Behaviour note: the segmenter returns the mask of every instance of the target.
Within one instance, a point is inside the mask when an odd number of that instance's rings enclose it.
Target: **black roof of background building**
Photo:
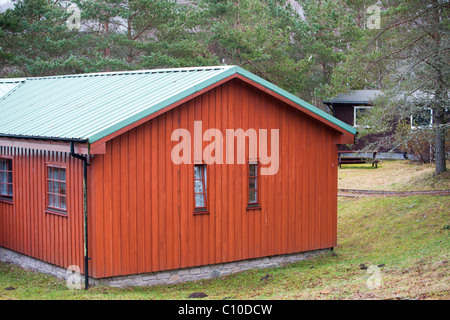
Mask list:
[[[342,94],[332,99],[327,101],[323,101],[324,104],[371,104],[371,102],[376,96],[381,94],[381,90],[353,90],[346,94]]]

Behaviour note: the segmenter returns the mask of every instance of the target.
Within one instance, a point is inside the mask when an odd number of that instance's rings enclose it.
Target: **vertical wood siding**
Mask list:
[[[89,189],[91,274],[95,277],[105,277],[188,267],[331,247],[336,246],[337,204],[337,133],[315,120],[238,80],[232,80],[107,142],[106,154],[91,158]],[[194,215],[193,164],[174,165],[171,160],[171,150],[178,142],[171,142],[172,131],[178,128],[187,128],[193,136],[195,119],[203,121],[203,132],[210,128],[217,128],[225,135],[226,129],[268,129],[269,150],[270,152],[270,129],[280,129],[280,168],[275,176],[262,176],[259,185],[261,210],[247,210],[248,165],[215,164],[207,165],[208,181],[208,214]],[[60,232],[65,225],[57,217],[40,216],[61,224]],[[204,148],[211,142],[204,142]]]
[[[0,156],[8,156],[12,158],[13,178],[13,204],[0,201],[0,246],[13,250],[18,252],[62,267],[67,267],[71,265],[78,265],[83,273],[83,231],[82,216],[83,212],[82,191],[82,163],[78,160],[65,153],[43,151],[19,148],[5,147],[0,147]],[[47,173],[46,162],[57,162],[66,165],[67,211],[67,216],[46,213],[46,193]]]

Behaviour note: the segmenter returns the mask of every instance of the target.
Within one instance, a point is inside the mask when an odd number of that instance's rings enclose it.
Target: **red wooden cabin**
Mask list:
[[[87,264],[89,277],[100,278],[176,269],[334,247],[337,240],[337,149],[339,144],[354,143],[354,129],[272,84],[238,67],[218,67],[154,70],[3,80],[3,84],[8,84],[8,91],[0,100],[0,246],[65,268],[77,264],[85,274]],[[213,127],[224,133],[229,129],[279,129],[279,168],[274,175],[261,175],[260,170],[266,166],[257,159],[249,159],[247,138],[245,163],[223,164],[199,162],[191,152],[191,163],[174,164],[170,153],[179,142],[171,140],[172,132],[180,127],[194,133],[194,121],[202,121],[202,133]],[[203,149],[212,142],[202,141]],[[86,243],[89,261],[83,248]]]

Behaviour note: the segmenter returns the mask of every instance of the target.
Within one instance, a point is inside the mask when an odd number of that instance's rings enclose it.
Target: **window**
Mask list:
[[[433,123],[433,114],[432,109],[428,108],[421,110],[415,114],[411,116],[411,128],[414,129],[419,128],[430,127]]]
[[[260,207],[259,202],[259,193],[258,189],[259,177],[259,169],[258,164],[255,160],[255,162],[249,162],[249,173],[248,180],[249,178],[248,191],[248,207],[249,209],[254,208],[258,208]]]
[[[195,208],[195,212],[207,212],[207,173],[205,164],[201,164],[199,165],[194,165],[194,192]]]
[[[364,122],[364,118],[367,117],[370,112],[371,107],[354,107],[354,127],[355,127],[362,126],[360,125]],[[366,126],[364,127],[368,127],[370,126]]]
[[[8,201],[12,201],[13,194],[12,173],[12,161],[13,160],[9,159],[0,158],[0,199]]]
[[[67,208],[66,191],[66,171],[65,167],[58,165],[47,165],[47,206],[49,210],[53,211],[66,213]]]

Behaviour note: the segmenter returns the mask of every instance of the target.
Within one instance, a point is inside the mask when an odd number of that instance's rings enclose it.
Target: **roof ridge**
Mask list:
[[[220,65],[218,66],[194,67],[171,68],[149,69],[134,70],[114,71],[91,73],[74,74],[60,75],[47,76],[33,77],[19,78],[23,81],[28,80],[42,80],[47,79],[70,78],[92,77],[103,76],[128,75],[145,74],[165,73],[180,72],[208,71],[220,70],[221,69],[226,70],[236,66],[234,65]]]
[[[5,99],[15,91],[18,87],[22,86],[26,79],[17,80],[17,81],[2,82],[3,79],[0,79],[0,84],[15,84],[14,87],[13,87],[6,92],[5,94],[1,95],[0,96],[0,101],[4,100]]]
[[[22,78],[0,78],[0,83],[14,83],[23,82],[27,80],[27,78],[26,78],[20,77]]]

